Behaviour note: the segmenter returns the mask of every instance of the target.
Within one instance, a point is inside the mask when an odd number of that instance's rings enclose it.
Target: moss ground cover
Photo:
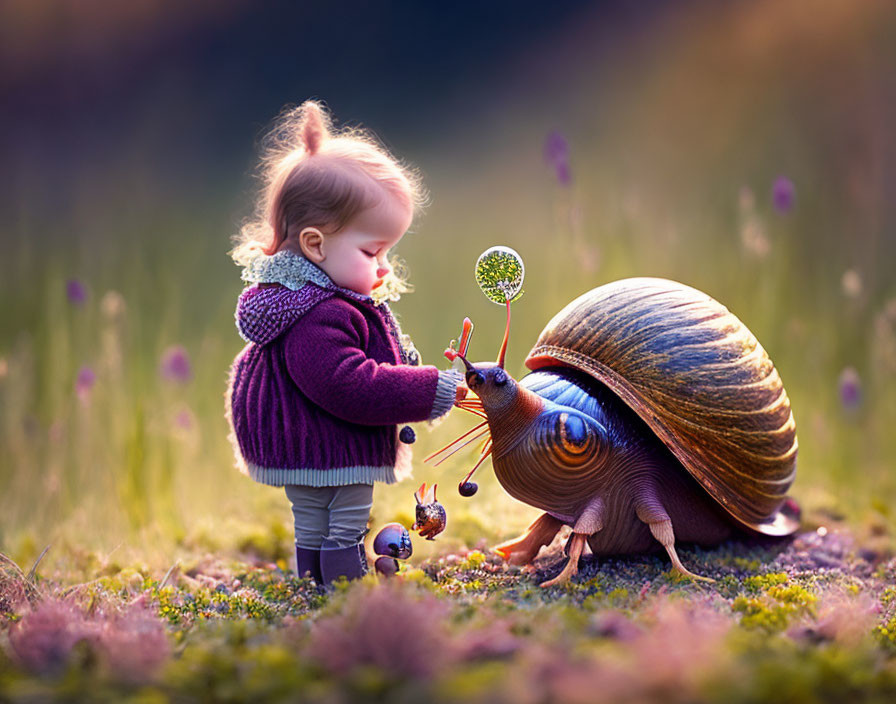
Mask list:
[[[386,581],[374,575],[324,591],[286,569],[235,549],[227,558],[196,554],[192,562],[158,571],[141,564],[96,569],[100,557],[66,573],[26,575],[11,559],[4,558],[0,598],[0,701],[85,698],[102,701],[414,701],[644,701],[764,701],[773,694],[797,702],[838,701],[857,694],[882,700],[896,695],[896,559],[859,548],[848,532],[804,533],[786,542],[731,542],[715,549],[684,548],[690,565],[717,580],[710,585],[679,579],[662,556],[583,560],[579,575],[569,584],[544,590],[536,585],[561,569],[564,559],[560,540],[543,550],[532,570],[509,567],[484,548],[446,552],[402,568],[397,577]]]

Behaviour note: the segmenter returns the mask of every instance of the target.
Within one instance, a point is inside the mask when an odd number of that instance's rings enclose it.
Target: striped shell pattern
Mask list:
[[[735,519],[757,531],[773,535],[791,532],[780,510],[796,472],[797,438],[789,400],[773,362],[748,328],[721,304],[703,292],[673,281],[655,278],[633,278],[610,283],[587,292],[566,306],[548,323],[525,362],[531,370],[559,364],[583,370],[610,388],[646,422],[689,472]]]

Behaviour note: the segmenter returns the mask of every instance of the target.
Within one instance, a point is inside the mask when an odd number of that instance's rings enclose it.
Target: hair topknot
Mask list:
[[[326,106],[320,101],[309,99],[300,105],[285,108],[276,119],[272,128],[262,141],[262,168],[269,167],[274,163],[278,163],[288,156],[314,156],[319,152],[323,143],[332,136],[332,121]]]
[[[301,113],[300,131],[301,141],[307,154],[311,156],[317,153],[323,140],[329,136],[329,125],[328,118],[317,101],[307,100],[299,109]]]
[[[328,110],[321,101],[307,100],[300,105],[284,109],[261,144],[260,176],[262,183],[254,217],[242,227],[231,255],[237,263],[244,264],[259,253],[272,254],[282,248],[289,237],[309,225],[337,232],[363,210],[374,205],[383,192],[392,195],[416,212],[425,204],[426,196],[419,175],[411,168],[398,162],[371,132],[357,127],[345,127],[335,130]]]

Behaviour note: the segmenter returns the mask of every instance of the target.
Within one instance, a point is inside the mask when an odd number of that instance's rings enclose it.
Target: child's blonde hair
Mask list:
[[[285,110],[262,144],[261,175],[263,185],[258,198],[255,217],[242,227],[231,255],[238,264],[245,265],[260,253],[271,255],[283,248],[288,239],[312,225],[331,235],[337,233],[362,211],[377,204],[385,192],[413,210],[415,216],[425,203],[426,195],[419,176],[413,169],[397,161],[369,131],[358,128],[334,129],[326,109],[319,101],[307,100],[299,107]],[[396,275],[400,278],[403,267],[396,261]],[[398,280],[399,288],[408,289]]]

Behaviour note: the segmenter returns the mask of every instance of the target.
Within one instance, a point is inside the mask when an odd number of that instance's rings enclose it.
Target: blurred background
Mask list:
[[[606,281],[639,275],[671,277],[703,290],[724,303],[752,329],[776,364],[791,398],[801,445],[794,495],[804,507],[807,525],[844,520],[862,536],[888,541],[896,490],[896,135],[896,6],[884,0],[657,1],[452,3],[450,8],[407,0],[375,3],[219,2],[8,0],[0,5],[0,301],[0,550],[29,565],[46,544],[68,545],[45,559],[82,550],[135,551],[147,561],[168,565],[179,551],[241,549],[268,559],[289,559],[293,518],[282,490],[256,485],[234,469],[222,407],[228,366],[243,345],[232,323],[240,276],[227,254],[233,236],[252,212],[259,140],[282,108],[313,96],[326,102],[339,123],[367,126],[424,176],[431,203],[398,247],[417,289],[393,307],[427,362],[445,366],[441,353],[467,314],[477,324],[470,356],[493,360],[503,330],[503,311],[478,292],[471,270],[479,253],[497,243],[517,248],[527,264],[526,293],[515,306],[507,369],[520,377],[525,356],[546,321],[573,297]],[[456,410],[434,430],[419,425],[414,481],[376,489],[373,524],[413,520],[413,489],[435,481],[449,512],[448,530],[433,544],[415,539],[416,560],[448,547],[509,538],[538,514],[503,494],[487,463],[477,474],[481,489],[473,499],[460,499],[455,486],[477,456],[471,447],[435,469],[421,459],[473,425],[473,417]]]

